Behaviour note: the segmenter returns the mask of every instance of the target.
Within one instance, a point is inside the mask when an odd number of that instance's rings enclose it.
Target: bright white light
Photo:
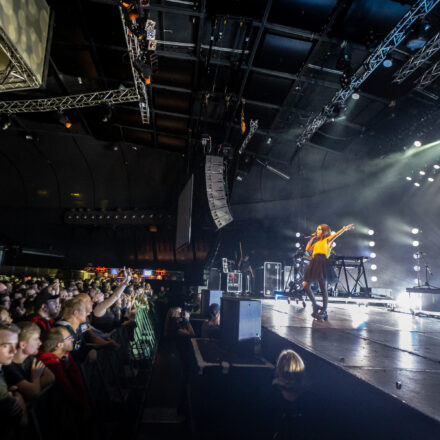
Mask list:
[[[357,94],[356,92],[351,95],[352,99],[357,100],[361,97],[360,96],[358,92]]]
[[[376,253],[372,252],[371,254],[370,252],[370,258],[372,259],[376,258]]]
[[[420,271],[420,266],[416,265],[413,267],[415,269],[413,270],[417,272]]]
[[[300,234],[302,233],[298,232],[294,235],[298,238],[302,235]]]
[[[408,176],[407,175],[406,180],[411,181],[412,181],[412,177]]]
[[[420,243],[418,242],[420,241],[415,240],[412,242],[412,246],[417,247],[418,247]]]
[[[414,253],[413,256],[414,259],[418,259],[419,257],[420,256],[416,253]]]
[[[419,187],[420,187],[420,183],[416,182],[415,181],[414,186]]]
[[[368,235],[371,235],[369,236],[374,235],[375,231],[371,229],[368,230]]]
[[[371,270],[376,270],[377,269],[377,265],[373,264],[371,266]]]
[[[412,231],[411,229],[412,234],[418,234],[419,233],[419,229],[417,228],[412,228]]]
[[[333,242],[332,246],[333,248],[336,247],[336,242]]]
[[[436,170],[440,169],[440,165],[436,164],[434,165],[434,169],[438,169]]]
[[[396,302],[399,307],[403,309],[410,310],[414,310],[421,309],[421,295],[415,296],[417,295],[410,295],[406,292],[400,292],[402,293],[398,294],[396,298]]]
[[[425,171],[421,170],[419,172],[420,175],[424,175],[427,173]]]
[[[370,247],[374,247],[375,246],[375,242],[374,241],[370,241],[369,244]]]
[[[295,247],[299,248],[300,247],[300,243],[296,242],[298,243],[295,243]]]
[[[372,276],[371,279],[371,281],[376,282],[377,282],[378,278],[376,276]]]
[[[430,182],[434,182],[434,178],[430,177],[428,177],[428,181]]]
[[[418,147],[422,146],[422,142],[418,140],[417,140],[415,141],[414,142],[414,146]]]

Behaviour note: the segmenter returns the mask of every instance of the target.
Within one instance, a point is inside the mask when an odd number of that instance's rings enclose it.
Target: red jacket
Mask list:
[[[42,333],[50,329],[53,325],[55,321],[51,318],[47,319],[42,317],[38,315],[35,315],[28,319],[32,322],[36,324],[40,327]]]
[[[45,364],[55,375],[55,381],[61,390],[63,392],[75,403],[82,407],[88,407],[88,395],[79,368],[68,351],[61,359],[53,353],[40,351],[36,357]]]

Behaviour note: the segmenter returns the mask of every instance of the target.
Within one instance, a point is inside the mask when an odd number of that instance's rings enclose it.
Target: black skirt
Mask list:
[[[326,281],[329,283],[333,283],[337,280],[337,276],[333,267],[331,263],[324,254],[316,254],[311,261],[305,271],[304,276],[304,281],[308,282],[312,282],[321,280]]]

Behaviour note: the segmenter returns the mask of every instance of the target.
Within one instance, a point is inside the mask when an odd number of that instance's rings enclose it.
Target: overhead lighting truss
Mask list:
[[[0,113],[7,114],[56,111],[79,108],[96,106],[104,104],[110,105],[138,101],[138,94],[136,88],[127,88],[123,89],[110,90],[76,95],[63,96],[51,98],[11,101],[4,101],[0,102]]]
[[[149,106],[147,86],[136,69],[134,67],[134,60],[139,58],[142,54],[142,51],[140,46],[140,42],[136,36],[127,26],[122,8],[120,7],[121,20],[127,45],[131,68],[138,97],[141,116],[143,124],[149,124],[150,120],[150,110]]]
[[[409,10],[378,47],[366,60],[356,73],[351,77],[346,86],[338,91],[330,103],[325,106],[318,115],[310,119],[302,133],[297,140],[297,146],[302,147],[311,137],[331,116],[337,107],[342,108],[346,102],[354,92],[358,91],[362,83],[374,72],[377,67],[383,63],[389,53],[397,47],[406,37],[409,29],[416,21],[426,16],[440,1],[440,0],[418,0],[416,4]]]
[[[416,89],[422,90],[437,79],[440,75],[440,61],[438,61],[433,65],[432,64],[431,68],[424,72],[424,73],[416,82]]]
[[[440,50],[440,33],[438,33],[430,40],[414,55],[405,63],[403,67],[394,74],[393,82],[397,83],[401,83],[409,76],[428,60],[436,53]]]

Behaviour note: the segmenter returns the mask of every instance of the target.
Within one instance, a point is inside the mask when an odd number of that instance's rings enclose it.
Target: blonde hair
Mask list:
[[[20,328],[20,332],[18,338],[18,342],[28,342],[28,341],[32,335],[36,333],[41,334],[41,331],[37,324],[30,322],[26,321],[24,322],[18,322],[16,325]]]
[[[285,386],[294,385],[297,373],[302,373],[305,369],[305,365],[303,360],[299,354],[292,350],[284,350],[279,355],[275,369],[275,376],[278,383]]]

